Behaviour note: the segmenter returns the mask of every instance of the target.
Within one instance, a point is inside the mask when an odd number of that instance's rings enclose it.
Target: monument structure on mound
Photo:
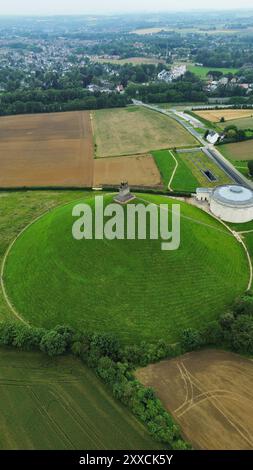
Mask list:
[[[131,194],[130,189],[128,183],[123,181],[120,186],[119,191],[119,193],[114,197],[114,201],[119,203],[121,204],[125,204],[134,199],[135,199],[135,195]]]

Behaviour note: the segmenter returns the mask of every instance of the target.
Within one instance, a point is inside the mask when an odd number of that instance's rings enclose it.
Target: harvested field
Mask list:
[[[253,160],[253,140],[248,140],[242,142],[227,144],[221,145],[220,144],[219,149],[224,156],[230,160],[244,161]]]
[[[162,185],[160,174],[152,156],[148,155],[139,156],[121,157],[120,158],[114,157],[99,159],[94,160],[94,186],[99,186],[105,184],[118,184],[124,180],[128,181],[130,185],[151,186],[158,186]]]
[[[205,119],[215,123],[219,122],[223,117],[226,121],[234,120],[242,118],[252,117],[253,115],[253,109],[217,109],[213,110],[209,109],[211,110],[204,110],[194,111],[195,114]]]
[[[143,384],[154,388],[158,396],[179,423],[183,433],[196,449],[228,449],[253,449],[253,398],[252,394],[253,382],[253,361],[229,352],[213,350],[204,350],[206,351],[195,352],[173,359],[160,362],[138,370],[136,374],[138,378]]]
[[[0,188],[27,187],[91,187],[93,180],[93,143],[89,112],[70,112],[62,113],[0,117],[0,164],[1,168],[0,183]]]
[[[163,149],[173,147],[190,146],[196,144],[196,139],[179,124],[173,119],[154,111],[141,107],[135,107],[100,110],[93,113],[93,123],[94,135],[96,146],[96,153],[97,157],[101,157],[142,154],[152,150]]]

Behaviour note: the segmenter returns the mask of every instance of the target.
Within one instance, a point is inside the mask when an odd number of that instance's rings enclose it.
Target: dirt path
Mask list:
[[[178,167],[178,162],[172,151],[169,151],[170,154],[173,158],[175,162],[175,167],[173,171],[170,179],[168,185],[168,189],[169,191],[173,191],[172,186],[171,188],[172,182],[173,180]]]

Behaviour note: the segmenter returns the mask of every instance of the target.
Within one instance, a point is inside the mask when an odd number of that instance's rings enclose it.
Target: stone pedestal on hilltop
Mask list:
[[[131,194],[129,186],[127,182],[122,182],[119,189],[119,193],[114,197],[114,201],[119,203],[121,204],[125,204],[134,199],[135,199],[135,195]]]

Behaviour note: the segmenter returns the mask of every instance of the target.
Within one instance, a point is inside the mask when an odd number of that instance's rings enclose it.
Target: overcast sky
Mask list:
[[[252,0],[222,0],[213,0],[210,2],[203,2],[203,0],[180,0],[177,2],[173,0],[110,0],[93,0],[89,1],[85,0],[41,0],[37,2],[36,0],[1,0],[0,7],[0,15],[13,14],[64,14],[74,14],[89,13],[93,12],[100,13],[123,12],[128,11],[156,11],[163,10],[169,11],[174,10],[209,9],[226,9],[253,8]]]

